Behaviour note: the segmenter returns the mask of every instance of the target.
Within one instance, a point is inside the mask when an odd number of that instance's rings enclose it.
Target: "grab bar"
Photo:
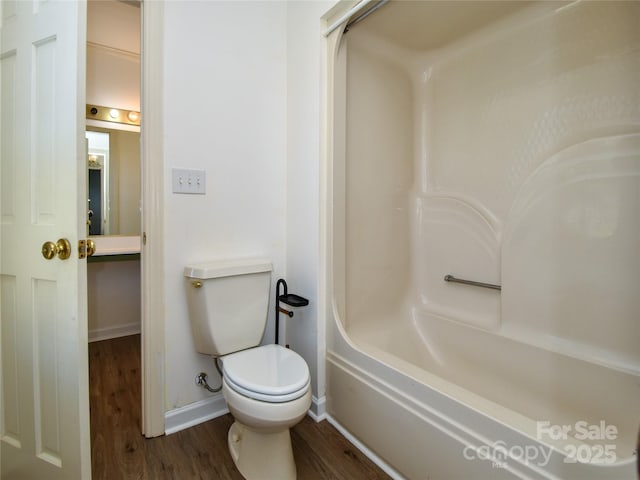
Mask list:
[[[457,283],[474,286],[498,290],[501,290],[501,285],[492,284],[462,279],[459,279],[451,275],[445,275],[444,281],[449,282]]]

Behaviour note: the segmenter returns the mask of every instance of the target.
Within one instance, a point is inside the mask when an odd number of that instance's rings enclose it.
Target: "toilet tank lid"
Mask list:
[[[222,259],[202,263],[187,265],[184,269],[184,276],[189,278],[200,279],[207,279],[238,275],[264,272],[268,272],[272,270],[271,260],[263,258],[243,258],[241,259]]]

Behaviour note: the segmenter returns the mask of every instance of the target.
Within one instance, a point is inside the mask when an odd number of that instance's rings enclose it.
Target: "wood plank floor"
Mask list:
[[[125,337],[89,344],[91,425],[92,475],[94,480],[143,479],[153,480],[172,479],[243,479],[234,466],[227,447],[227,432],[233,420],[229,414],[171,435],[146,440],[141,434],[140,359],[140,335]],[[290,431],[299,480],[334,479],[390,479],[387,475],[363,455],[326,421],[316,423],[307,417]]]

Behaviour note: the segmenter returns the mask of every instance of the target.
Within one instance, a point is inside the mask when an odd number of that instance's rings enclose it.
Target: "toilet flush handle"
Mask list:
[[[194,280],[194,281],[191,282],[191,285],[195,288],[200,288],[202,287],[202,283],[199,281]]]

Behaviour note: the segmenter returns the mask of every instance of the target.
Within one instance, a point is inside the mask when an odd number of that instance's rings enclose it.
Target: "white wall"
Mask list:
[[[319,206],[319,176],[321,127],[323,41],[320,18],[335,2],[166,2],[164,17],[164,145],[165,205],[164,214],[165,292],[166,329],[166,408],[167,412],[211,396],[193,383],[197,372],[206,371],[212,385],[220,380],[210,359],[194,351],[188,315],[183,265],[218,257],[265,255],[273,259],[272,301],[277,278],[286,278],[290,291],[309,298],[311,304],[289,321],[288,344],[305,358],[311,370],[315,408],[324,398],[324,321],[318,318]],[[171,194],[171,168],[195,168],[207,171],[207,195],[199,196]],[[272,302],[264,342],[273,343],[274,320]]]
[[[140,111],[140,8],[114,0],[106,1],[97,1],[93,0],[88,3],[87,18],[87,79],[86,102],[90,104]]]
[[[96,45],[87,45],[87,83],[86,100],[88,104],[112,107],[136,111],[140,111],[140,61],[138,56],[115,52]]]
[[[88,319],[89,341],[96,341],[140,332],[140,259],[133,259],[113,258],[107,257],[96,257],[95,261],[90,261],[87,266],[88,312]]]
[[[265,255],[273,260],[273,280],[285,276],[286,226],[286,104],[286,5],[282,2],[166,2],[164,16],[164,162],[165,188],[164,203],[165,298],[158,298],[165,306],[166,360],[166,411],[203,399],[209,394],[194,384],[194,376],[201,371],[207,372],[212,385],[219,383],[212,360],[194,350],[187,309],[183,265],[219,257]],[[206,170],[207,195],[179,195],[171,193],[171,171],[174,167]],[[270,306],[265,342],[273,343],[273,312]]]
[[[130,3],[124,3],[117,0],[89,0],[87,8],[87,42],[109,46],[116,49],[140,55],[140,8]]]

